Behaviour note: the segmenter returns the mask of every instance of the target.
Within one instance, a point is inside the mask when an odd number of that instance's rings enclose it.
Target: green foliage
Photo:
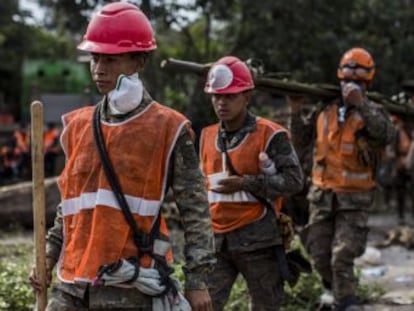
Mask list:
[[[32,245],[22,244],[16,246],[0,246],[0,311],[6,310],[23,311],[30,310],[34,302],[34,297],[27,280],[32,260]],[[302,274],[296,286],[292,288],[288,285],[285,285],[285,302],[280,311],[299,311],[314,310],[317,306],[319,297],[322,292],[321,280],[317,274]],[[224,311],[247,311],[249,303],[248,291],[245,282],[242,277],[238,277],[234,285],[229,300]],[[357,295],[365,302],[378,300],[384,293],[384,289],[379,284],[363,284],[358,287]],[[178,263],[174,265],[174,276],[184,285],[184,274],[182,270],[182,263]],[[301,248],[296,239],[293,244]]]
[[[374,80],[373,88],[389,95],[400,90],[400,81],[413,77],[408,69],[414,67],[414,18],[413,1],[358,0],[354,1],[339,0],[333,5],[321,0],[308,1],[298,0],[266,0],[254,2],[243,0],[157,1],[135,1],[149,17],[155,30],[158,48],[144,75],[149,90],[155,99],[175,105],[190,118],[197,127],[210,123],[210,114],[206,112],[201,79],[175,72],[161,73],[159,66],[161,60],[170,57],[199,62],[211,62],[224,55],[233,54],[243,59],[254,58],[263,60],[267,72],[291,72],[292,78],[305,82],[337,83],[336,70],[342,52],[354,46],[361,46],[372,52],[377,66],[377,74]],[[74,1],[37,0],[47,10],[43,27],[23,24],[30,12],[19,12],[16,0],[1,1],[0,34],[0,58],[8,60],[0,65],[0,90],[6,103],[19,103],[22,61],[26,57],[47,57],[51,59],[73,58],[76,53],[75,43],[79,42],[92,12],[97,6],[109,2],[105,0]]]
[[[27,47],[25,52],[26,56],[30,59],[39,59],[39,58],[52,60],[57,59],[74,59],[76,55],[76,44],[73,38],[65,35],[60,36],[56,36],[55,34],[45,31],[45,29],[41,27],[31,27],[29,31],[30,31],[30,37],[27,43]]]
[[[28,283],[28,278],[31,260],[31,254],[32,246],[24,245],[12,246],[0,247],[0,310],[4,310],[24,311],[31,310],[31,307],[34,303],[34,297],[31,288]]]
[[[316,310],[319,304],[319,298],[323,291],[322,283],[319,275],[315,271],[310,274],[301,274],[296,286],[292,287],[286,283],[284,287],[285,293],[285,299],[280,311],[301,311]],[[239,276],[234,284],[228,301],[225,307],[224,311],[249,311],[249,299],[247,285],[243,278]],[[366,303],[376,301],[386,292],[379,284],[374,283],[372,284],[359,284],[357,291],[357,295],[361,301]],[[292,248],[300,250],[304,257],[310,258],[297,235],[292,242]],[[175,264],[175,275],[183,285],[184,279],[184,275],[182,271],[182,264]],[[360,272],[356,269],[356,273],[359,277]]]
[[[370,302],[378,300],[386,293],[385,289],[379,284],[374,282],[374,283],[365,284],[363,283],[359,283],[357,289],[357,295],[362,302]],[[361,278],[361,269],[355,267],[354,271],[355,275],[359,278]]]
[[[38,3],[47,9],[48,18],[45,22],[45,26],[56,31],[60,35],[67,33],[77,34],[84,30],[87,23],[88,17],[96,6],[103,3],[104,1],[97,0],[79,1],[67,1],[45,0],[38,0]]]
[[[248,305],[248,301],[249,299],[247,287],[246,283],[243,278],[239,276],[236,280],[235,284],[234,284],[228,301],[224,309],[226,311],[247,311],[249,310]]]
[[[65,59],[70,58],[74,58],[76,52],[73,42],[73,38],[62,36],[57,36],[40,27],[25,24],[24,21],[28,13],[19,10],[17,1],[11,0],[1,1],[0,8],[1,13],[0,20],[0,58],[2,61],[0,64],[0,99],[5,101],[0,103],[0,107],[5,104],[7,112],[11,112],[18,120],[21,116],[20,105],[19,107],[22,91],[22,72],[24,60],[28,58],[56,58],[60,57]]]
[[[386,292],[386,290],[380,284],[376,283],[372,283],[368,284],[359,284],[357,288],[357,295],[361,301],[365,302],[369,302],[378,301]]]
[[[185,111],[186,106],[188,102],[188,100],[187,95],[182,92],[173,89],[169,87],[168,86],[165,90],[165,99],[163,102],[164,104],[173,108],[179,111]]]
[[[285,301],[283,307],[280,309],[283,311],[298,311],[315,310],[318,304],[318,300],[322,292],[322,286],[320,278],[315,272],[311,274],[302,274],[297,284],[293,288],[286,284],[285,285]]]
[[[299,278],[297,284],[293,287],[287,284],[286,283],[284,287],[285,291],[285,301],[281,311],[297,311],[314,310],[318,304],[319,298],[322,292],[322,283],[320,277],[315,271],[310,274],[306,274],[302,273]],[[299,249],[302,254],[306,259],[311,260],[309,255],[306,251],[305,247],[301,242],[297,234],[291,244],[292,249]]]
[[[178,262],[173,264],[174,272],[174,277],[182,284],[184,284],[185,278],[182,268],[183,267],[183,263]]]

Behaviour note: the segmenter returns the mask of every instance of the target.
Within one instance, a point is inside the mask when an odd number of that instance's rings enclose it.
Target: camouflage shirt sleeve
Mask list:
[[[291,122],[290,126],[292,143],[296,151],[303,170],[306,176],[310,175],[312,168],[313,149],[316,133],[316,127],[317,107],[315,107],[311,114],[305,115],[300,112],[291,114]]]
[[[57,207],[57,212],[54,220],[54,224],[48,231],[46,238],[46,256],[53,259],[57,262],[59,258],[63,242],[63,219],[62,214],[61,207],[59,204]]]
[[[382,106],[368,100],[365,100],[358,109],[365,122],[366,135],[368,143],[373,147],[376,148],[384,147],[390,143],[391,143],[395,134],[395,128],[393,124],[389,115]]]
[[[185,241],[184,253],[186,262],[183,268],[186,278],[185,288],[190,289],[203,289],[207,288],[206,279],[215,262],[214,251],[214,241],[207,197],[205,181],[203,176],[199,167],[199,160],[195,150],[193,139],[192,130],[188,128],[184,128],[180,134],[174,149],[172,161],[171,184],[180,214],[183,225]]]
[[[287,196],[292,195],[298,192],[302,189],[304,179],[303,174],[298,157],[286,132],[282,132],[275,135],[271,141],[266,151],[275,164],[277,170],[276,174],[270,175],[261,174],[259,175],[243,175],[243,186],[244,190],[252,192],[258,196],[267,198],[273,200],[281,196]]]

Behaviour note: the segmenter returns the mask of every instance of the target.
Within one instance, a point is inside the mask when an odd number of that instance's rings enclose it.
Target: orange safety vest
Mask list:
[[[208,198],[212,220],[213,231],[217,233],[222,233],[231,231],[244,226],[257,220],[262,217],[265,211],[265,207],[249,192],[241,191],[230,194],[223,194],[212,191],[207,177]],[[274,135],[280,132],[288,132],[283,127],[275,123],[257,116],[257,131],[249,133],[239,145],[232,149],[227,150],[228,154],[235,169],[239,174],[254,175],[261,174],[258,157],[260,152],[265,151]],[[218,146],[218,138],[219,124],[214,124],[203,129],[200,140],[200,160],[203,172],[206,177],[212,174],[223,171],[222,162],[222,153]],[[280,197],[276,203],[276,209],[280,211],[282,201]]]
[[[5,168],[11,168],[18,164],[17,163],[19,158],[20,152],[16,146],[16,148],[6,147],[8,146],[4,146],[1,148],[1,152],[0,154],[2,163]]]
[[[132,237],[132,232],[105,176],[93,137],[92,118],[94,107],[85,107],[67,114],[63,116],[64,127],[61,138],[62,145],[67,161],[58,181],[62,198],[63,230],[64,241],[59,262],[58,277],[65,282],[90,281],[96,277],[98,269],[103,265],[115,262],[122,258],[136,257],[138,252]],[[101,121],[103,135],[107,150],[132,214],[140,230],[149,233],[158,214],[166,191],[168,170],[172,152],[180,132],[189,122],[179,113],[157,103],[153,102],[141,113],[123,122],[114,124]],[[165,220],[161,219],[160,233],[162,238],[169,239]],[[149,255],[143,255],[140,265],[150,267],[153,263]],[[169,261],[172,257],[171,252],[166,256]]]
[[[338,122],[338,105],[328,105],[319,115],[317,121],[317,135],[312,176],[313,183],[323,189],[331,189],[335,191],[348,192],[355,192],[372,189],[375,185],[373,175],[374,171],[374,167],[364,165],[359,159],[357,141],[355,133],[364,127],[364,122],[358,111],[352,111],[341,126]]]
[[[58,153],[58,148],[55,146],[54,145],[56,140],[59,136],[59,130],[57,129],[49,129],[51,130],[46,130],[44,134],[44,151],[47,152],[51,152]]]
[[[14,136],[16,140],[16,145],[20,152],[25,152],[25,153],[29,152],[30,144],[30,136],[28,132],[26,132],[19,130],[15,130],[14,132]]]

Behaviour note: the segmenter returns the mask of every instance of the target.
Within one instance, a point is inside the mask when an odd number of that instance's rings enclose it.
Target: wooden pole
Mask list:
[[[324,84],[312,84],[286,80],[282,79],[269,78],[264,76],[254,76],[255,88],[260,91],[281,95],[289,95],[306,96],[316,99],[328,100],[340,96],[340,89],[338,85]],[[206,76],[211,65],[211,63],[203,64],[170,58],[161,61],[161,69],[182,73],[192,73],[204,76]],[[382,104],[391,113],[410,117],[414,116],[414,109],[408,105],[402,105],[394,101],[390,98],[380,93],[371,91],[367,93],[367,97],[373,101]],[[408,81],[406,85],[414,86],[414,79],[410,85]]]
[[[46,242],[45,238],[46,234],[45,221],[45,197],[44,174],[44,163],[43,140],[43,106],[41,102],[37,101],[33,101],[31,104],[31,141],[32,163],[33,207],[34,242],[35,252],[36,277],[41,285],[41,291],[36,296],[36,301],[37,311],[44,311],[47,304],[46,268]]]

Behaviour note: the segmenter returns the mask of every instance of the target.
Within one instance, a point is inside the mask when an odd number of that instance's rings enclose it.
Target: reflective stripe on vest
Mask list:
[[[209,203],[228,202],[240,202],[238,203],[247,202],[257,202],[257,200],[251,193],[243,191],[236,192],[231,194],[225,194],[219,193],[212,191],[208,191],[208,199]]]
[[[122,258],[137,256],[138,251],[132,237],[131,229],[127,223],[102,169],[93,136],[92,125],[92,116],[94,107],[86,107],[69,113],[63,117],[64,127],[61,138],[62,146],[67,158],[66,165],[59,178],[58,182],[62,197],[63,229],[64,239],[58,271],[59,278],[67,283],[80,280],[89,282],[94,279],[100,266],[115,262]],[[181,114],[157,103],[152,103],[141,113],[121,123],[109,124],[101,121],[103,134],[108,153],[134,218],[142,231],[149,233],[158,214],[165,192],[169,165],[172,152],[181,130],[189,123]],[[160,230],[160,238],[168,240],[168,231],[164,219],[161,219]],[[150,256],[143,256],[140,264],[146,268],[153,264]],[[172,259],[171,251],[166,258]]]
[[[212,221],[213,231],[217,233],[229,232],[261,218],[264,212],[264,208],[261,203],[257,201],[253,195],[245,191],[241,191],[231,194],[222,194],[212,191],[207,177],[208,196]],[[275,135],[281,132],[288,132],[282,126],[257,116],[256,120],[257,130],[248,134],[239,145],[232,149],[228,149],[228,153],[235,170],[242,175],[256,175],[261,174],[259,166],[258,157],[259,153],[266,150],[270,142]],[[223,167],[222,154],[218,146],[218,131],[219,127],[217,123],[203,129],[200,140],[200,161],[204,175],[206,176],[222,171]],[[282,204],[278,199],[278,207]]]
[[[105,189],[100,189],[96,192],[90,193],[83,193],[78,197],[66,200],[61,203],[63,216],[66,216],[78,214],[81,210],[92,209],[98,205],[103,205],[120,210],[122,210],[118,203],[113,192]],[[124,195],[127,201],[131,212],[144,216],[154,216],[158,215],[161,201],[155,200],[145,200],[141,198]]]
[[[56,152],[57,150],[56,146],[54,146],[56,140],[58,139],[59,135],[59,130],[57,129],[51,129],[53,130],[49,130],[45,131],[44,136],[44,149],[47,153],[48,151],[52,152]]]

